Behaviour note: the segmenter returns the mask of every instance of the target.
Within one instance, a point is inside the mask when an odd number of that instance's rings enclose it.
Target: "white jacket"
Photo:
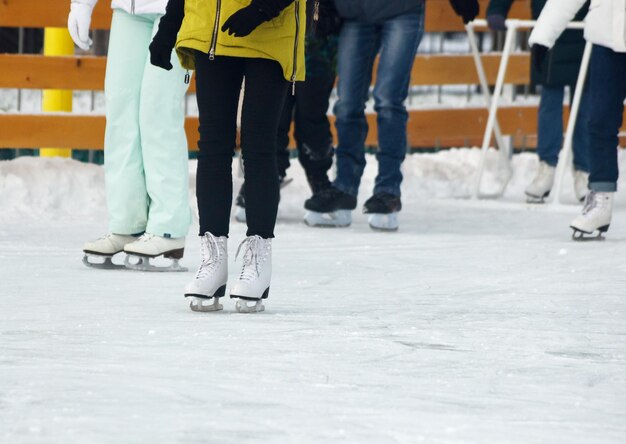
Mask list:
[[[626,0],[591,0],[589,12],[585,20],[585,37],[588,42],[609,48],[616,52],[626,53]],[[549,48],[553,46],[556,40],[583,5],[586,0],[548,0],[530,37],[529,44],[540,44]]]
[[[112,0],[111,4],[113,9],[121,9],[130,14],[164,14],[166,5],[168,0]],[[92,9],[99,0],[72,0],[72,3],[81,3],[90,6]]]

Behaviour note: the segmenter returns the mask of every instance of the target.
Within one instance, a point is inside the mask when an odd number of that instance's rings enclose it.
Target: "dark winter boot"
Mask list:
[[[305,201],[305,209],[308,210],[304,217],[304,221],[308,226],[323,227],[348,227],[351,223],[351,211],[356,208],[357,200],[356,196],[345,193],[331,186],[331,187],[314,194],[311,198]]]
[[[395,231],[399,228],[398,213],[402,208],[400,196],[396,196],[389,193],[375,193],[371,198],[366,201],[363,208],[363,212],[369,215],[368,221],[371,228],[377,231]]]
[[[398,212],[402,209],[402,206],[400,197],[387,193],[381,192],[383,193],[376,193],[366,201],[363,207],[363,213],[368,214],[388,214]]]

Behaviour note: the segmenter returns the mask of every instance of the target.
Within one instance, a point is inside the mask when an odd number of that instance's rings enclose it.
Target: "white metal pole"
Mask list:
[[[489,90],[489,86],[484,67],[476,41],[476,36],[474,30],[474,23],[470,23],[465,25],[472,52],[473,57],[476,68],[487,109],[490,109],[492,97]],[[504,143],[501,130],[496,115],[495,125],[494,125],[496,141],[499,148],[501,149],[504,147]]]
[[[502,91],[509,60],[511,52],[513,47],[515,34],[517,30],[517,20],[507,20],[507,32],[502,57],[494,90],[493,99],[492,99],[486,128],[481,149],[481,155],[475,179],[473,194],[473,198],[478,198],[480,193],[480,187],[487,154],[495,124],[498,104]]]
[[[592,44],[587,41],[583,55],[576,86],[576,90],[573,97],[570,109],[570,113],[563,147],[559,159],[555,175],[555,184],[552,193],[552,203],[557,204],[561,202],[561,195],[562,183],[564,178],[565,172],[570,166],[572,162],[572,149],[574,132],[577,124],[577,119],[581,100],[587,75],[592,49]]]

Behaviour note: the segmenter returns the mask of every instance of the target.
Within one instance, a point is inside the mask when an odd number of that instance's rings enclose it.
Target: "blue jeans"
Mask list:
[[[563,86],[552,87],[544,86],[541,93],[541,99],[539,107],[538,124],[538,139],[537,152],[541,160],[554,167],[557,165],[559,153],[563,144],[563,110],[564,90]],[[587,87],[582,96],[577,121],[574,133],[573,144],[574,169],[589,172],[589,135],[588,126],[590,114],[590,95]],[[573,98],[574,88],[569,87]]]
[[[623,121],[624,103],[626,96],[626,53],[618,53],[600,45],[594,45],[590,65],[590,72],[591,112],[589,126],[591,145],[590,153],[591,167],[589,182],[589,188],[594,191],[601,192],[613,192],[617,190],[618,170],[618,134]]]
[[[404,103],[408,93],[412,67],[424,28],[424,5],[418,11],[396,17],[378,24],[353,21],[347,21],[341,31],[338,53],[338,100],[334,107],[339,142],[336,153],[337,161],[337,177],[333,186],[356,197],[366,162],[364,150],[368,127],[365,112],[365,103],[368,98],[373,66],[377,54],[380,54],[375,86],[373,91],[377,120],[379,148],[377,154],[379,169],[375,184],[374,193],[384,192],[399,196],[402,179],[401,166],[407,151],[406,127],[408,116]]]

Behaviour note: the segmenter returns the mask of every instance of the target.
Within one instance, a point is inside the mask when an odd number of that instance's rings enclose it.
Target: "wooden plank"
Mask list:
[[[101,149],[103,145],[105,121],[104,116],[89,116],[66,113],[52,113],[35,115],[17,114],[0,114],[0,147],[25,148],[44,146],[75,148]],[[487,116],[487,110],[470,108],[466,109],[415,110],[410,112],[408,135],[411,146],[417,146],[414,142],[432,141],[433,145],[438,140],[452,139],[463,140],[482,135]],[[502,108],[499,115],[504,132],[516,134],[533,134],[535,130],[537,111],[535,107]],[[198,122],[197,117],[187,117],[185,125],[190,148],[197,147],[197,134]],[[376,128],[375,115],[368,115],[370,129],[367,145],[376,145]]]
[[[426,9],[425,32],[450,32],[455,31],[460,32],[464,32],[464,26],[461,19],[455,14],[448,0],[427,0]],[[531,19],[530,8],[530,0],[516,0],[509,13],[509,18],[524,19]],[[480,13],[478,18],[485,18],[485,14],[490,0],[480,0]]]
[[[67,17],[69,10],[69,1],[51,0],[0,0],[0,26],[9,27],[31,27],[35,28],[52,27],[65,27],[67,23]],[[427,0],[426,8],[425,31],[430,32],[464,31],[461,19],[453,11],[447,0]],[[98,2],[92,18],[92,29],[109,29],[111,18],[110,2],[102,0]],[[509,18],[530,19],[530,0],[517,0],[512,7]],[[481,10],[480,18],[483,18],[488,4],[488,0],[480,0]]]
[[[464,84],[480,84],[473,59],[471,55],[440,55],[419,55],[416,59],[413,67],[411,81],[411,85],[441,85]],[[530,58],[528,53],[511,55],[505,79],[505,83],[516,84],[528,84],[530,80]],[[485,54],[482,58],[487,78],[491,85],[495,84],[502,54]]]
[[[69,0],[64,1],[58,0],[0,0],[0,26],[7,27],[29,27],[33,28],[56,27],[66,27],[68,15],[70,9]],[[102,0],[97,3],[92,16],[92,29],[109,29],[111,21],[111,3],[107,0]]]
[[[0,54],[0,87],[5,88],[93,90],[103,90],[106,64],[106,57],[79,56],[47,57],[31,55]],[[418,55],[413,66],[411,84],[416,85],[478,84],[478,79],[471,55]],[[530,59],[528,54],[514,54],[511,58],[506,79],[506,83],[525,84],[530,81],[529,74]],[[500,58],[500,54],[490,54],[483,57],[489,83],[495,84]],[[195,92],[195,82],[191,82],[190,92]]]
[[[23,114],[0,114],[0,148],[35,148],[41,146],[52,146],[72,148],[101,149],[103,144],[105,123],[105,116],[90,116],[67,113],[29,115]],[[410,118],[408,126],[408,139],[410,147],[430,147],[475,146],[480,145],[487,117],[487,111],[479,108],[463,109],[415,110],[410,112]],[[525,138],[532,141],[536,132],[537,108],[532,106],[524,107],[505,107],[500,110],[499,117],[504,133],[513,135],[519,141]],[[190,149],[196,149],[198,137],[198,119],[194,117],[187,117],[185,125]],[[367,146],[377,146],[377,138],[375,115],[367,115],[370,128],[367,140]],[[626,132],[626,112],[621,130]]]
[[[7,88],[44,89],[91,90],[103,90],[105,73],[106,57],[79,56],[47,57],[35,55],[0,54],[0,87]]]

